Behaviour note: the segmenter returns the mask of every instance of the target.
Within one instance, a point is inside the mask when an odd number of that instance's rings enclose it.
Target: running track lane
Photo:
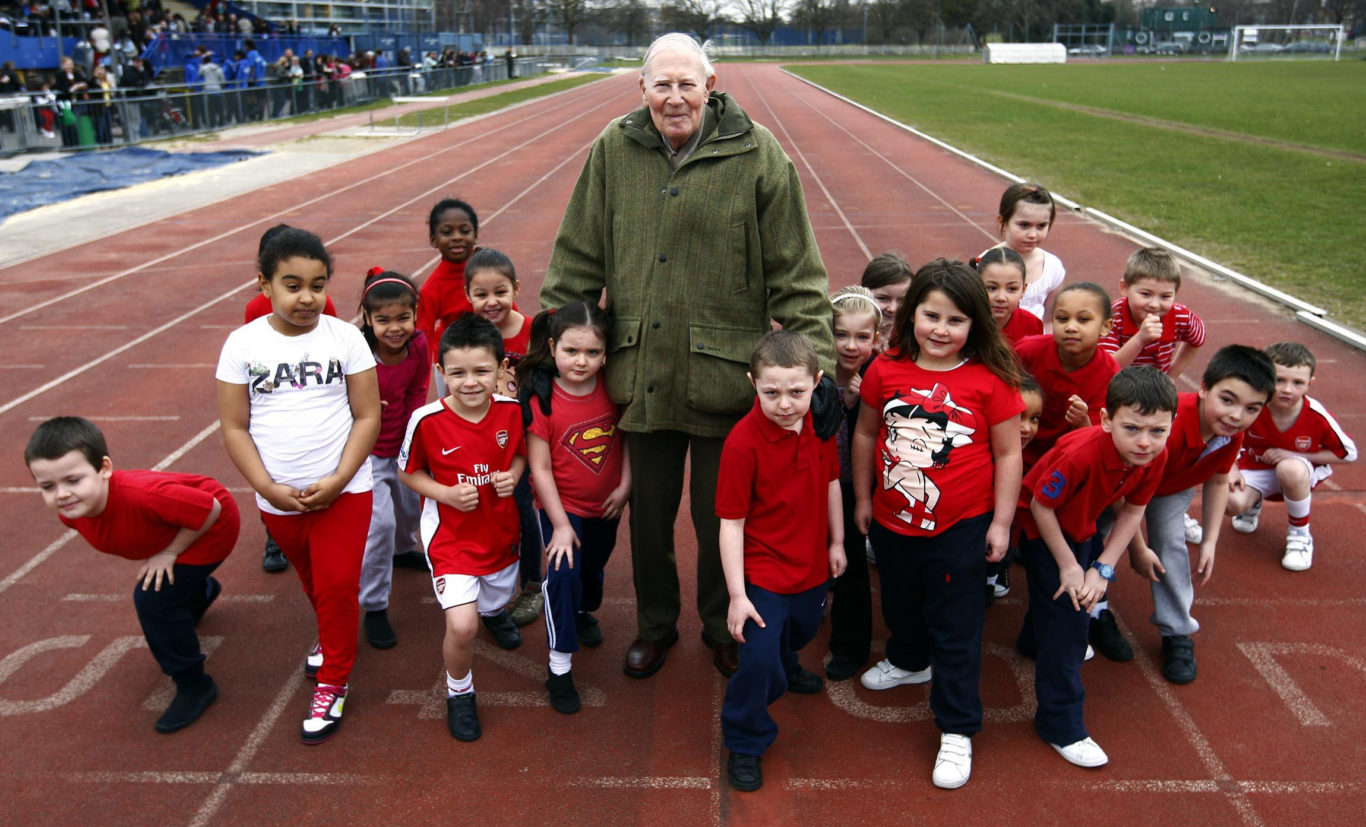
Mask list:
[[[1139,666],[1088,665],[1089,720],[1114,760],[1101,774],[1070,770],[1031,734],[1018,664],[1007,650],[1023,608],[1016,597],[990,612],[983,689],[990,716],[971,785],[951,796],[929,789],[934,738],[919,689],[880,696],[843,684],[824,698],[785,698],[774,709],[784,733],[764,763],[770,784],[759,796],[736,795],[717,782],[721,758],[714,722],[721,684],[698,645],[691,609],[683,611],[683,639],[660,676],[642,683],[619,676],[620,649],[631,635],[629,568],[623,536],[602,615],[611,643],[575,660],[580,682],[599,689],[612,714],[593,706],[571,720],[558,717],[540,700],[545,647],[531,626],[524,647],[496,666],[482,653],[477,666],[487,737],[476,745],[457,745],[407,700],[432,695],[439,635],[423,577],[398,574],[392,606],[404,645],[386,654],[362,648],[346,732],[322,750],[305,751],[293,737],[304,701],[292,672],[308,640],[308,614],[289,578],[267,578],[255,567],[260,532],[249,518],[240,549],[223,570],[231,597],[206,620],[204,634],[224,637],[211,667],[226,691],[215,710],[183,736],[155,740],[136,701],[161,686],[144,653],[117,662],[93,692],[49,712],[13,715],[0,739],[27,746],[25,771],[0,787],[30,812],[108,815],[108,802],[129,813],[133,802],[174,819],[351,816],[372,810],[379,782],[388,812],[429,813],[455,785],[509,820],[551,796],[593,817],[706,822],[828,817],[835,806],[886,810],[889,791],[908,817],[961,816],[964,805],[982,813],[1056,815],[1073,810],[1081,793],[1113,821],[1133,822],[1134,798],[1192,818],[1275,822],[1292,812],[1326,820],[1360,808],[1361,789],[1334,773],[1344,758],[1360,760],[1361,720],[1348,716],[1362,678],[1329,657],[1325,677],[1306,680],[1306,625],[1327,621],[1359,641],[1357,552],[1323,552],[1310,575],[1289,578],[1276,566],[1274,531],[1241,539],[1249,554],[1227,553],[1202,609],[1201,681],[1177,694],[1152,676],[1155,637],[1143,622],[1147,596],[1131,576],[1120,581],[1118,610],[1146,648]],[[773,129],[797,162],[833,284],[855,281],[866,251],[901,248],[914,263],[940,253],[964,257],[991,243],[994,205],[1004,184],[763,66],[726,67],[723,82],[757,120]],[[253,217],[258,225],[159,265],[145,275],[159,282],[194,272],[193,295],[161,297],[153,309],[167,322],[184,312],[246,281],[256,237],[271,211],[294,208],[287,218],[331,238],[373,221],[335,244],[340,289],[353,295],[377,248],[414,270],[431,260],[423,229],[431,186],[514,144],[511,134],[478,143],[509,115],[418,141],[421,151],[377,153],[387,162],[319,173],[281,188],[324,195],[387,168],[395,172],[351,192],[303,207],[272,189],[141,232],[121,256],[73,267],[66,257],[104,251],[69,250],[49,275],[109,273],[165,254]],[[32,425],[29,416],[71,411],[118,416],[175,415],[181,420],[104,422],[123,467],[154,464],[213,420],[211,367],[225,330],[199,324],[235,324],[249,291],[244,291],[3,414],[14,457]],[[73,651],[50,648],[0,682],[0,699],[40,699],[57,690],[96,653],[135,633],[122,570],[73,543],[0,594],[1,657],[59,635],[92,637]],[[607,119],[635,104],[632,84],[613,79],[573,98],[577,106],[605,105],[571,127],[559,108],[531,130],[565,141],[556,154],[535,143],[515,159],[477,171],[454,186],[488,216],[514,199],[480,241],[509,250],[523,275],[524,298],[535,296],[558,219],[586,145]],[[67,303],[100,310],[66,317],[125,331],[61,330],[24,359],[67,349],[76,368],[158,325],[127,320],[158,285],[130,286],[138,273],[38,314],[44,324]],[[1323,373],[1353,369],[1355,357],[1256,305],[1193,283],[1182,294],[1225,337],[1241,318],[1276,336],[1301,336],[1328,360]],[[1269,639],[1293,647],[1281,660],[1335,726],[1307,750],[1300,725],[1251,664]],[[1079,273],[1118,273],[1132,244],[1064,216],[1049,246]],[[5,515],[25,526],[0,555],[6,574],[61,535],[30,492],[0,498]],[[172,467],[211,473],[241,487],[214,435]],[[1361,522],[1351,496],[1315,511],[1321,547]],[[415,164],[427,174],[408,176],[402,162],[467,139],[453,165]],[[74,724],[100,728],[104,738],[77,751],[52,736]],[[19,318],[0,325],[10,352],[54,332],[25,329]],[[1361,409],[1343,387],[1317,389],[1338,413]],[[32,303],[32,286],[56,296],[68,289],[36,282],[18,288]],[[1257,713],[1259,739],[1230,708]],[[55,595],[111,595],[118,601],[54,600]],[[6,382],[8,401],[39,385]],[[825,649],[820,640],[804,653],[812,669]],[[1342,472],[1334,481],[1359,492],[1358,476]],[[533,187],[534,180],[568,156],[561,172]],[[462,769],[454,779],[437,765],[440,755]],[[1026,784],[1040,791],[1023,803],[1013,793]],[[691,565],[685,562],[684,606],[690,605]],[[32,485],[18,465],[7,485]],[[680,561],[692,558],[692,542],[680,542]],[[230,275],[201,275],[204,261]],[[1289,756],[1269,765],[1269,745]],[[132,364],[187,364],[159,370]]]

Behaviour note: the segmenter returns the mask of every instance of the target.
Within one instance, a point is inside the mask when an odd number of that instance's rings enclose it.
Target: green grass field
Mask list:
[[[1095,207],[1330,310],[1335,319],[1366,330],[1366,269],[1359,261],[1366,230],[1366,64],[1361,61],[1280,61],[1273,63],[1191,62],[1038,66],[938,65],[790,65],[792,71],[1091,207]],[[1117,274],[1093,274],[1105,282]]]
[[[450,121],[497,110],[527,100],[567,90],[609,77],[607,73],[587,73],[563,78],[534,86],[513,90],[447,107]],[[429,127],[441,122],[441,105],[422,111],[421,123]],[[413,127],[419,125],[418,113],[414,112],[400,117],[399,125]],[[446,94],[467,90],[463,88],[432,94]],[[517,81],[501,81],[507,83]]]

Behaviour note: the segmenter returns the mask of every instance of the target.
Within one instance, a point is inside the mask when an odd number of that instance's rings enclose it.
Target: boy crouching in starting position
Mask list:
[[[728,684],[721,715],[722,734],[730,752],[727,775],[736,790],[753,791],[762,786],[761,756],[776,738],[778,728],[766,708],[787,690],[810,695],[823,689],[822,678],[800,666],[796,652],[813,638],[821,622],[829,581],[846,567],[838,460],[835,442],[822,440],[815,434],[810,411],[812,395],[821,376],[815,349],[802,335],[788,331],[774,331],[761,338],[751,359],[749,377],[758,394],[755,406],[732,430],[722,448],[715,509],[720,521],[720,555],[729,593],[728,630],[739,644],[738,669]]]
[[[192,724],[216,700],[219,688],[203,670],[204,659],[194,627],[223,589],[211,574],[232,551],[239,534],[239,510],[231,494],[214,479],[188,474],[114,469],[103,434],[92,422],[75,416],[50,418],[36,429],[25,450],[25,459],[47,506],[57,511],[61,523],[75,530],[98,551],[141,562],[132,597],[149,649],[164,673],[173,679],[177,690],[173,700],[154,726],[159,733],[171,733]]]
[[[504,357],[503,336],[489,320],[468,314],[448,326],[439,342],[439,359],[448,396],[414,411],[397,461],[403,482],[424,497],[419,533],[432,571],[435,594],[446,618],[443,651],[447,685],[447,723],[451,735],[461,741],[474,741],[481,735],[472,676],[473,645],[481,617],[503,649],[520,645],[520,636],[503,609],[515,593],[518,583],[520,523],[512,492],[526,465],[521,408],[517,400],[493,393]]]

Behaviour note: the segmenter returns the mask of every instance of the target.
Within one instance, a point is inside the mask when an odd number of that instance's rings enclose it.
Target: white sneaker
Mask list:
[[[1183,514],[1185,539],[1187,544],[1199,545],[1203,539],[1203,529],[1200,523],[1188,514]]]
[[[878,662],[861,676],[861,682],[864,687],[873,690],[884,690],[893,688],[897,686],[915,684],[923,684],[931,681],[931,666],[919,671],[910,671],[895,667],[889,660],[885,659]]]
[[[1250,534],[1255,532],[1257,528],[1262,505],[1259,500],[1258,504],[1250,508],[1246,511],[1232,518],[1231,523],[1234,530],[1240,533],[1246,534]]]
[[[1287,535],[1285,550],[1281,563],[1282,567],[1290,571],[1306,571],[1312,566],[1313,548],[1313,538],[1308,532],[1292,532]]]
[[[877,562],[875,552],[871,540],[865,538],[865,551],[868,564],[875,566]]]
[[[968,781],[971,771],[972,753],[971,738],[962,735],[943,733],[941,737],[941,744],[931,778],[935,787],[946,789],[955,789],[961,787]]]
[[[300,739],[306,744],[317,744],[331,737],[339,726],[342,718],[347,690],[347,686],[337,686],[325,684],[318,684],[311,699],[309,716],[303,722]]]
[[[316,641],[305,658],[304,672],[309,679],[316,678],[317,674],[324,662],[323,654],[320,643]]]
[[[1050,744],[1065,760],[1077,766],[1088,768],[1100,767],[1108,763],[1108,757],[1101,747],[1089,736],[1081,740],[1065,746]]]
[[[1084,654],[1083,661],[1088,661],[1094,658],[1095,654],[1095,651],[1092,645],[1088,644],[1086,650]]]

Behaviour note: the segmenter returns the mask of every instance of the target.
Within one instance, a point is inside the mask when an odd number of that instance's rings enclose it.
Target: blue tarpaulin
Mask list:
[[[75,154],[52,160],[33,161],[19,171],[0,174],[0,221],[12,214],[91,193],[122,188],[139,183],[238,161],[261,154],[250,150],[228,150],[208,152],[174,153],[140,147],[130,147],[104,152]]]

